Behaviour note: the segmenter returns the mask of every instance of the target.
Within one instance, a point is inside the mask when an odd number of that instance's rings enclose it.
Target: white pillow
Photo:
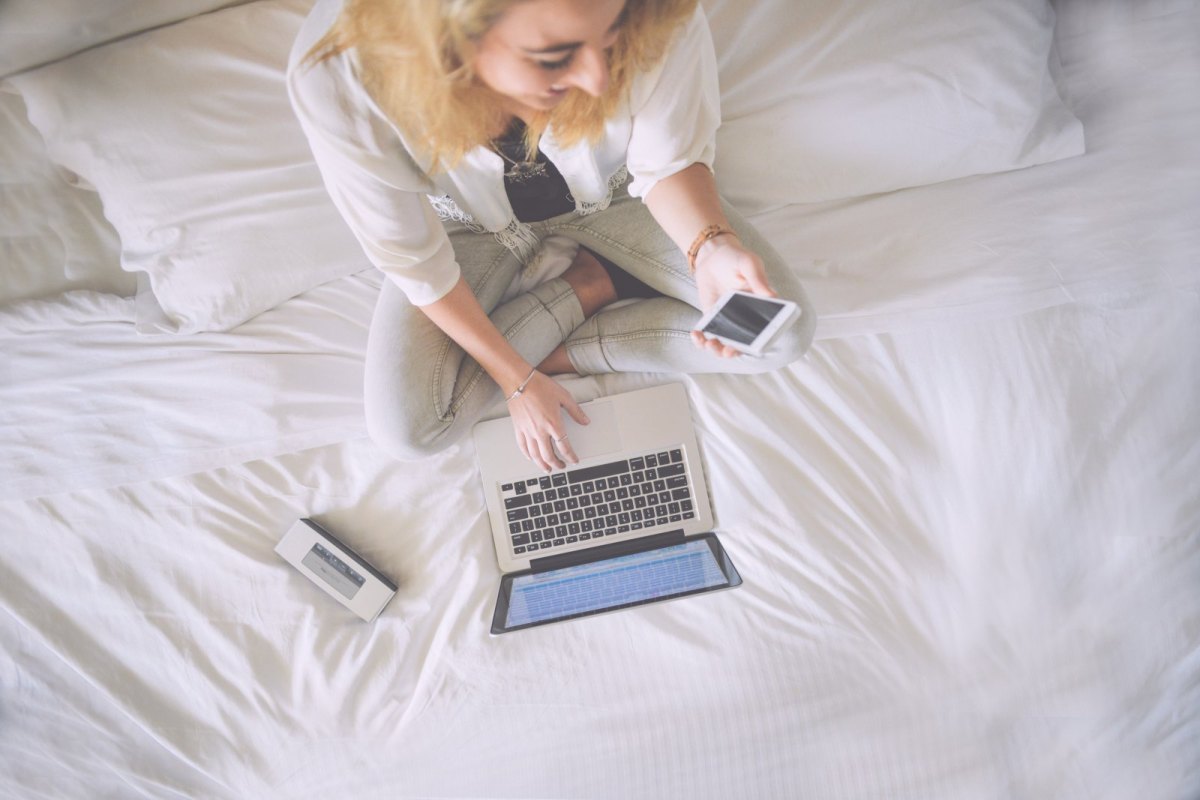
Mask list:
[[[1083,128],[1061,100],[1050,74],[1054,13],[1044,0],[704,0],[718,52],[723,124],[719,132],[715,169],[722,192],[744,211],[754,212],[785,205],[847,198],[1040,164],[1083,153]]]
[[[145,274],[154,295],[141,294],[137,305],[139,329],[185,333],[228,329],[316,285],[371,266],[329,198],[287,97],[284,76],[289,49],[312,0],[264,0],[200,16],[98,48],[10,79],[25,98],[31,120],[45,139],[50,158],[88,181],[99,192],[106,215],[120,234],[122,268]]]
[[[124,36],[185,19],[194,15],[247,0],[101,0],[4,0],[0,5],[0,76],[47,63]]]

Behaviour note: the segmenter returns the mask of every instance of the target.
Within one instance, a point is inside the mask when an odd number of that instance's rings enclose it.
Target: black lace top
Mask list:
[[[502,136],[492,142],[505,163],[504,183],[507,196],[518,220],[525,223],[540,221],[574,210],[575,204],[571,197],[565,180],[556,166],[539,150],[535,161],[526,161],[525,138],[526,127],[523,121],[516,117]]]

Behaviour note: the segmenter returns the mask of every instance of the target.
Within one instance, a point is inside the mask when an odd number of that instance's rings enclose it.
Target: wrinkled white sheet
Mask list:
[[[1197,422],[1200,359],[1178,343],[1200,341],[1200,297],[1159,294],[1106,308],[1066,306],[1018,318],[819,343],[803,366],[760,378],[711,377],[688,382],[724,541],[747,582],[738,590],[494,638],[486,634],[498,574],[469,445],[415,466],[390,462],[363,439],[190,476],[3,504],[7,545],[0,553],[0,600],[23,641],[53,653],[90,685],[63,702],[118,708],[94,723],[11,717],[0,728],[0,775],[53,797],[98,781],[138,796],[281,797],[364,791],[366,796],[611,797],[1185,797],[1199,786],[1200,641],[1195,632],[1200,564]],[[293,572],[271,550],[290,520],[311,513],[398,580],[400,592],[376,624],[362,624]],[[53,741],[123,732],[132,722],[138,745],[97,745],[67,752]],[[19,659],[6,670],[22,686],[29,662]]]
[[[0,369],[0,449],[4,454],[0,498],[30,497],[62,491],[109,486],[212,468],[364,436],[361,405],[362,367],[366,333],[379,283],[370,272],[347,281],[329,284],[247,324],[236,333],[181,337],[142,337],[133,332],[133,298],[78,290],[55,298],[0,307],[0,350],[6,354]]]
[[[485,634],[498,577],[469,444],[418,465],[389,462],[361,435],[361,352],[377,285],[368,275],[324,286],[228,334],[162,339],[135,336],[129,299],[87,290],[0,307],[0,795],[19,797],[500,797],[1179,798],[1200,796],[1200,482],[1200,300],[1197,296],[1200,100],[1194,1],[1060,3],[1065,88],[1089,135],[1089,154],[1054,165],[817,208],[776,208],[755,219],[781,248],[817,260],[805,275],[824,318],[808,359],[774,376],[687,378],[724,541],[747,582],[737,590],[496,638]],[[376,624],[362,625],[289,569],[271,550],[292,519],[316,515],[399,581],[401,591]],[[614,376],[573,384],[578,394],[628,389],[669,376]],[[32,240],[4,253],[31,253],[46,243]]]

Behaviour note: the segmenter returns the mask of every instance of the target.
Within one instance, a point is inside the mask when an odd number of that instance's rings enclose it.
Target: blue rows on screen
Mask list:
[[[511,590],[507,623],[510,627],[586,613],[727,584],[727,580],[707,543],[701,540],[585,564],[514,578]]]

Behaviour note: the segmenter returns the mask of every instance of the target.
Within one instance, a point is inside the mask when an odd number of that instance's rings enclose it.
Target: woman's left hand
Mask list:
[[[740,290],[771,297],[777,296],[767,281],[762,260],[757,254],[745,248],[736,236],[726,234],[707,241],[697,255],[695,273],[701,311],[708,311],[722,295],[730,291]],[[721,357],[729,358],[739,356],[740,352],[715,340],[709,339],[698,331],[692,331],[692,337],[695,344]]]

